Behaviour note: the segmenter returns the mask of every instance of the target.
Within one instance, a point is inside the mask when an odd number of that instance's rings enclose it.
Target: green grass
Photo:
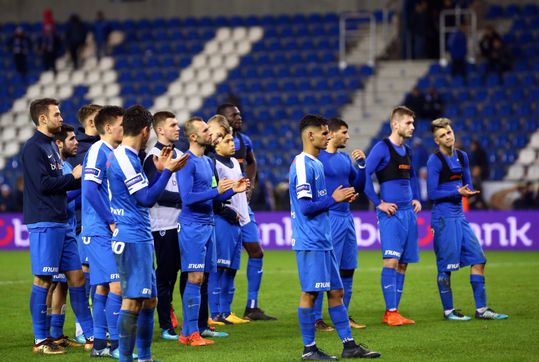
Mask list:
[[[403,314],[416,320],[417,325],[390,328],[381,324],[384,306],[379,284],[381,260],[379,252],[359,252],[360,266],[356,274],[350,312],[355,319],[368,325],[367,329],[353,332],[355,339],[382,353],[383,360],[402,361],[517,361],[537,360],[539,354],[538,329],[539,302],[539,287],[538,283],[539,253],[489,252],[486,273],[488,304],[496,310],[510,315],[510,319],[503,321],[444,322],[436,285],[436,273],[433,252],[423,252],[420,263],[409,268],[400,310]],[[215,345],[201,348],[190,348],[159,339],[157,317],[153,345],[153,356],[165,361],[282,361],[299,360],[302,344],[296,312],[300,289],[293,252],[266,252],[260,305],[270,314],[280,318],[274,322],[257,322],[239,326],[228,326],[221,329],[230,333],[230,337],[218,340]],[[30,351],[33,339],[28,303],[31,280],[28,252],[5,252],[0,254],[0,292],[3,296],[0,305],[0,346],[2,361],[28,361],[42,359],[58,361],[82,361],[88,358],[81,350],[72,350],[64,356],[47,357],[35,355]],[[455,305],[469,315],[474,313],[474,304],[468,277],[468,269],[454,274],[452,281]],[[246,255],[236,281],[237,294],[232,308],[239,315],[243,313],[246,294],[245,261]],[[329,353],[338,354],[342,350],[337,333],[317,334],[317,344]],[[73,314],[68,313],[65,330],[67,335],[74,335]],[[175,307],[180,312],[179,296],[175,295]]]

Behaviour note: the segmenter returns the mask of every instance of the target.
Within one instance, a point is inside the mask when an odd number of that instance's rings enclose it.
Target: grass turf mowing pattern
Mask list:
[[[539,263],[539,253],[487,252],[486,283],[488,303],[494,310],[511,315],[509,320],[501,321],[480,321],[458,322],[444,321],[436,284],[435,260],[433,252],[422,252],[420,264],[410,266],[407,275],[400,310],[402,314],[417,321],[417,326],[387,327],[381,323],[384,307],[380,284],[381,261],[379,252],[359,252],[359,268],[354,279],[354,287],[350,313],[356,321],[369,325],[366,330],[353,330],[354,339],[381,353],[384,360],[415,361],[519,361],[536,360],[539,353],[538,335],[539,289],[537,282]],[[300,360],[302,343],[297,316],[297,309],[300,292],[294,253],[265,251],[264,274],[260,298],[261,306],[268,314],[278,317],[279,321],[265,322],[252,322],[246,325],[220,327],[219,330],[230,332],[230,337],[216,339],[215,345],[204,347],[186,347],[170,341],[162,341],[156,315],[152,349],[154,358],[166,361],[282,361]],[[49,357],[32,354],[31,349],[33,339],[31,320],[28,305],[31,281],[28,252],[2,252],[0,256],[0,290],[3,297],[0,306],[0,347],[3,361],[27,361],[48,359],[56,361],[83,361],[90,357],[80,349],[71,348],[66,355]],[[469,278],[469,268],[453,274],[452,283],[455,306],[472,317],[475,309]],[[236,279],[236,293],[232,310],[242,317],[246,298],[246,279],[245,272],[247,257],[244,253],[242,267]],[[317,333],[316,341],[319,347],[331,354],[340,355],[342,347],[336,332]],[[71,337],[74,333],[74,317],[69,307],[64,332]],[[174,305],[180,319],[181,307],[179,295],[175,294]],[[324,318],[330,323],[325,303]]]

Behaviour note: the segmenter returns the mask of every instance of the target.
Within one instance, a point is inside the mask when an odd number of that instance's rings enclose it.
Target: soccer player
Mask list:
[[[233,324],[240,324],[249,323],[248,319],[241,319],[231,312],[231,304],[235,293],[234,280],[236,273],[240,266],[241,251],[242,247],[241,240],[241,226],[250,222],[247,198],[244,193],[234,195],[226,204],[218,205],[215,217],[217,272],[210,274],[209,293],[210,308],[212,320]],[[218,179],[240,179],[243,175],[239,163],[233,156],[235,152],[234,142],[232,134],[228,131],[226,135],[215,148],[215,165]],[[218,115],[214,117],[224,117]]]
[[[342,354],[342,358],[376,358],[381,355],[355,343],[351,333],[348,314],[343,302],[343,286],[339,274],[331,240],[329,209],[337,203],[350,202],[356,199],[357,193],[353,187],[344,188],[340,186],[335,189],[331,196],[328,195],[322,163],[317,158],[321,149],[326,149],[330,138],[326,119],[315,115],[305,115],[300,124],[300,132],[303,144],[303,152],[296,156],[290,168],[290,189],[292,228],[292,244],[295,251],[302,293],[300,299],[298,314],[304,346],[302,360],[336,360],[335,356],[329,356],[317,348],[315,340],[314,302],[319,292],[328,292],[329,313],[344,346]]]
[[[414,129],[414,113],[408,108],[401,105],[393,109],[390,119],[392,133],[388,137],[375,144],[366,161],[366,174],[365,193],[376,207],[382,247],[383,265],[381,276],[381,285],[386,307],[383,322],[390,326],[399,326],[405,324],[416,324],[413,320],[405,318],[399,314],[398,309],[402,294],[407,264],[419,262],[419,254],[417,220],[417,214],[421,209],[417,177],[411,163],[411,152],[405,141],[412,137]],[[371,176],[375,172],[380,186],[380,197],[375,193]]]
[[[51,304],[50,335],[53,339],[55,343],[63,347],[79,347],[84,346],[84,342],[80,343],[76,340],[72,340],[65,336],[63,331],[65,319],[65,313],[67,308],[66,301],[68,288],[66,277],[61,273],[53,276],[53,282],[49,291]],[[73,127],[68,124],[63,124],[59,133],[54,134],[55,143],[58,148],[60,157],[63,162],[62,171],[64,175],[72,174],[73,167],[65,159],[77,155],[78,144]],[[70,226],[70,232],[75,235],[77,223],[75,211],[77,200],[80,200],[81,189],[68,191],[68,209],[67,207],[68,223]]]
[[[324,174],[326,181],[328,194],[332,192],[340,186],[347,188],[353,186],[357,193],[363,192],[365,181],[365,155],[363,151],[358,149],[352,151],[353,161],[346,153],[337,151],[346,147],[346,143],[350,137],[348,133],[348,126],[346,122],[337,118],[331,118],[328,123],[330,141],[326,150],[321,150],[318,158],[324,167]],[[348,203],[337,203],[329,209],[332,243],[344,289],[343,302],[348,311],[352,293],[354,271],[358,264],[358,256],[356,235],[353,217]],[[319,293],[315,303],[315,321],[317,331],[334,331],[332,327],[326,324],[322,318],[323,293]],[[363,324],[359,324],[349,315],[350,328],[362,329],[367,327]]]
[[[488,320],[499,319],[507,319],[508,315],[494,312],[487,304],[486,297],[484,272],[486,259],[478,240],[465,217],[462,206],[462,198],[476,195],[480,191],[473,190],[468,157],[466,153],[455,148],[455,135],[451,126],[451,121],[446,118],[440,118],[432,121],[431,126],[435,142],[439,148],[429,159],[427,165],[428,174],[427,185],[429,198],[433,203],[431,222],[431,226],[434,232],[434,248],[437,259],[438,274],[437,279],[439,292],[444,310],[444,320],[463,321],[472,319],[454,308],[450,279],[451,273],[458,270],[462,267],[470,266],[470,279],[476,306],[475,318]]]
[[[179,234],[182,272],[188,272],[188,279],[183,298],[183,311],[184,321],[179,343],[194,346],[201,346],[215,343],[200,336],[198,324],[198,319],[200,308],[200,291],[204,276],[204,272],[211,272],[216,270],[213,206],[213,199],[222,201],[231,197],[235,193],[244,192],[250,183],[244,178],[237,180],[221,180],[217,183],[215,178],[213,161],[203,153],[207,145],[211,145],[212,136],[206,123],[200,117],[193,117],[184,124],[184,133],[189,138],[190,147],[186,154],[190,155],[190,162],[177,175],[182,203],[182,211],[179,218],[180,230]]]
[[[110,165],[107,171],[111,196],[111,208],[115,217],[116,225],[112,238],[112,248],[120,276],[122,294],[123,298],[118,321],[119,343],[119,361],[133,361],[133,351],[136,339],[139,361],[151,361],[151,344],[153,333],[154,312],[156,304],[156,290],[155,273],[153,269],[154,252],[148,208],[156,202],[164,190],[172,174],[185,165],[188,156],[172,159],[172,150],[168,147],[164,148],[159,156],[153,156],[156,167],[161,174],[150,187],[138,155],[140,150],[144,149],[149,138],[152,116],[144,107],[137,105],[126,109],[123,119],[123,141],[114,151],[113,156],[109,158]]]
[[[70,175],[62,175],[62,161],[52,137],[61,130],[63,122],[57,100],[49,98],[33,100],[30,106],[30,116],[38,129],[22,148],[22,161],[24,180],[24,221],[29,231],[31,264],[34,278],[30,300],[30,309],[32,317],[35,341],[33,351],[37,353],[52,354],[61,354],[67,352],[64,348],[53,343],[48,334],[46,323],[47,306],[46,302],[48,291],[51,285],[51,277],[59,272],[63,272],[67,278],[72,308],[84,332],[88,346],[93,343],[93,325],[84,286],[85,281],[78,253],[76,240],[70,232],[70,227],[67,223],[67,202],[66,191],[77,189],[80,185],[82,167],[76,166]]]
[[[166,185],[165,189],[156,203],[150,210],[150,219],[157,264],[156,273],[157,297],[157,310],[162,339],[178,341],[178,335],[175,330],[178,322],[171,317],[174,316],[172,304],[174,289],[180,268],[180,255],[178,235],[178,219],[181,209],[181,203],[175,174],[173,174]],[[174,158],[182,156],[184,152],[174,149],[174,144],[179,138],[179,128],[178,121],[173,113],[164,111],[153,114],[153,128],[157,136],[157,142],[148,153],[143,165],[144,171],[151,183],[160,176],[156,168],[153,159],[154,155],[159,155],[162,149],[171,146]]]
[[[118,315],[122,301],[120,283],[120,279],[111,246],[111,238],[115,228],[115,221],[110,207],[109,184],[107,173],[107,162],[113,151],[121,143],[123,135],[123,129],[122,125],[124,109],[116,106],[104,106],[95,117],[94,122],[101,139],[90,147],[85,157],[83,164],[82,199],[82,230],[80,235],[89,259],[91,284],[96,290],[93,301],[94,334],[95,332],[94,347],[91,352],[91,356],[108,356],[113,354],[118,355]],[[111,345],[108,349],[106,335],[108,329],[110,336]]]
[[[268,315],[258,306],[258,298],[263,272],[263,250],[260,244],[258,226],[256,222],[254,214],[249,206],[250,223],[241,226],[242,234],[242,240],[243,246],[247,252],[249,257],[247,265],[247,282],[248,288],[246,308],[243,317],[250,320],[276,320],[276,318]],[[239,110],[234,104],[228,103],[220,105],[217,109],[217,114],[225,116],[233,130],[234,141],[236,152],[234,156],[239,162],[242,168],[244,175],[249,179],[251,187],[247,193],[248,201],[252,192],[252,188],[255,184],[255,179],[257,171],[257,164],[250,138],[242,132],[243,119]]]

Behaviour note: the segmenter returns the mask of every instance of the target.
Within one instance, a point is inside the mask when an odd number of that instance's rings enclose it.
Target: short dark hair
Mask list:
[[[306,128],[311,127],[320,127],[328,124],[328,120],[322,116],[318,115],[306,114],[302,119],[300,123],[300,127],[299,129],[301,134]]]
[[[196,116],[193,116],[186,121],[184,125],[184,133],[186,137],[188,137],[192,134],[195,133],[195,129],[193,123],[199,121],[204,122],[204,119],[200,117]]]
[[[154,113],[153,118],[153,125],[154,131],[162,122],[166,121],[166,119],[170,118],[174,118],[177,116],[173,113],[168,111],[162,111]]]
[[[130,107],[126,110],[124,115],[123,124],[124,136],[136,136],[140,134],[142,130],[146,127],[151,127],[153,120],[153,116],[146,108],[141,105],[137,104]]]
[[[225,109],[233,107],[237,107],[237,106],[231,103],[223,103],[217,107],[216,113],[221,115],[225,115],[224,114]]]
[[[125,115],[125,111],[122,107],[116,106],[106,106],[101,108],[97,114],[94,119],[95,126],[99,134],[105,134],[105,125],[113,123],[117,117],[121,117]]]
[[[86,122],[90,116],[94,115],[95,114],[100,110],[104,107],[103,106],[95,104],[90,104],[82,106],[77,113],[77,117],[79,121],[80,124],[84,127],[86,126]]]
[[[343,120],[339,118],[334,118],[336,117],[329,119],[328,123],[328,127],[330,131],[334,132],[339,131],[341,127],[349,128],[348,124]]]
[[[398,106],[393,109],[390,117],[390,121],[391,121],[395,118],[394,117],[410,116],[414,118],[415,118],[415,113],[409,108],[405,106]]]
[[[66,139],[69,132],[75,132],[75,131],[74,127],[68,124],[63,124],[61,127],[60,132],[54,134],[54,139],[56,140],[60,140],[61,142],[65,142]]]
[[[37,99],[31,102],[30,107],[30,111],[31,119],[37,127],[39,124],[39,116],[43,114],[48,114],[48,109],[50,105],[55,105],[57,106],[61,103],[57,100],[52,98],[43,98],[41,99]]]

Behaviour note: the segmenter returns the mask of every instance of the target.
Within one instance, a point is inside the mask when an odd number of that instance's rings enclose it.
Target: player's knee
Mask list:
[[[344,290],[342,289],[337,289],[335,290],[330,290],[328,293],[328,303],[333,306],[336,305],[342,304],[342,300],[344,296]]]
[[[85,283],[85,278],[83,273],[81,269],[80,270],[76,270],[67,272],[65,274],[68,281],[68,285],[71,287],[80,287],[84,285]]]
[[[484,274],[485,264],[476,264],[471,266],[471,273],[474,274],[478,274],[482,275]]]
[[[43,275],[41,276],[36,276],[35,275],[33,284],[40,287],[48,289],[51,287],[52,282],[52,278],[51,276]]]
[[[389,258],[387,258],[383,260],[383,266],[386,268],[393,269],[397,269],[399,264],[397,259]]]
[[[450,286],[450,273],[446,272],[440,272],[438,275],[437,280],[439,285],[449,288]]]
[[[263,250],[259,242],[251,242],[249,243],[245,243],[245,248],[249,256],[249,258],[260,259],[258,258],[263,258],[264,255]]]
[[[202,284],[204,280],[204,273],[195,272],[193,273],[189,273],[188,278],[188,282],[192,284],[202,285]]]
[[[119,295],[121,296],[122,294],[120,282],[114,282],[109,284],[109,288],[110,292],[115,293],[113,294]]]
[[[402,274],[406,273],[407,267],[408,264],[403,263],[399,263],[397,267],[397,271]]]
[[[144,301],[143,308],[146,309],[155,309],[157,304],[157,298],[154,297]]]

